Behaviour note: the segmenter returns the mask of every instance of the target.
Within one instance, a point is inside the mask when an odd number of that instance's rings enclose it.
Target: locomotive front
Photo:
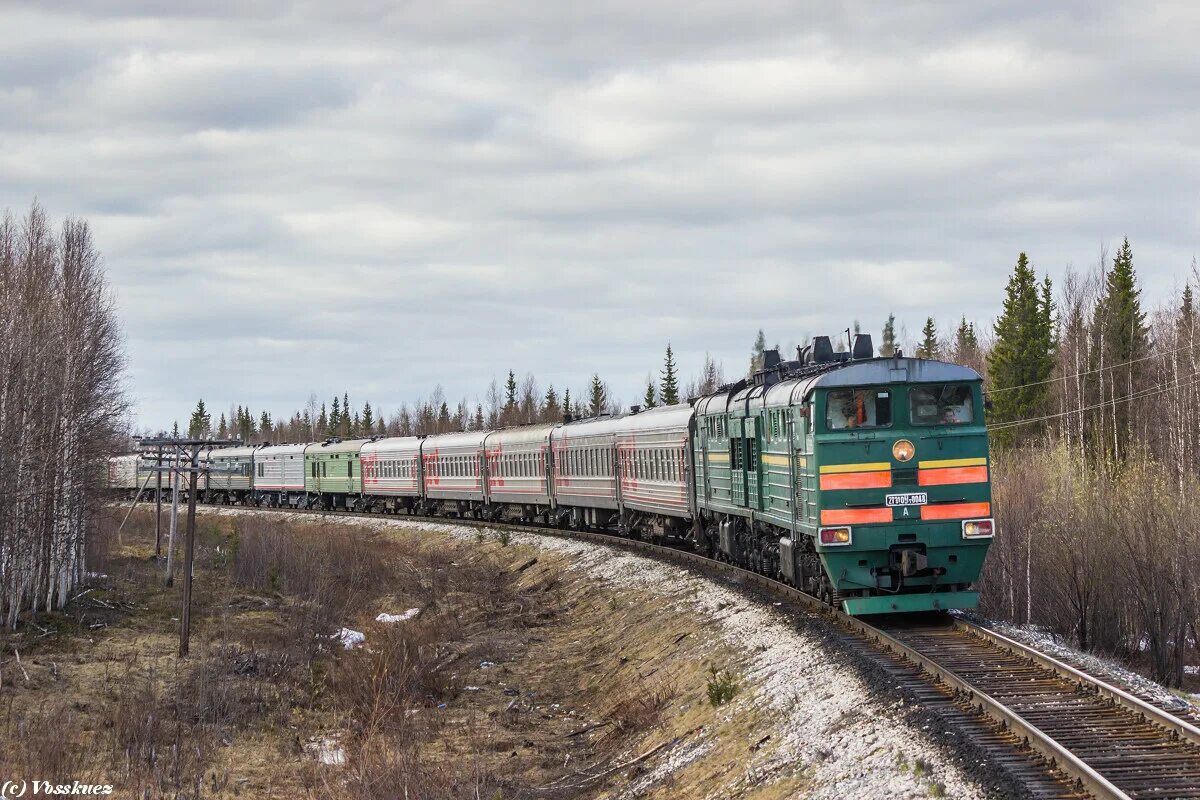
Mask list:
[[[831,372],[814,382],[809,407],[814,438],[810,456],[818,523],[814,544],[832,592],[849,614],[868,614],[976,607],[979,593],[972,589],[996,527],[992,516],[987,439],[979,374],[962,366],[916,359],[877,359],[857,367]]]

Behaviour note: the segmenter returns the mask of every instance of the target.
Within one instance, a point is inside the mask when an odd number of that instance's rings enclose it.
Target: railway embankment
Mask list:
[[[606,765],[575,763],[575,772],[540,788],[566,790],[566,796],[627,797],[975,797],[1007,795],[1013,787],[988,786],[992,774],[954,734],[938,730],[940,723],[895,692],[888,678],[862,669],[828,625],[674,565],[580,540],[428,522],[356,517],[343,521],[395,537],[421,536],[492,554],[518,569],[536,559],[537,567],[557,575],[566,611],[561,637],[543,636],[523,658],[504,664],[506,670],[524,672],[530,663],[544,665],[522,679],[541,687],[565,681],[575,690],[550,692],[566,700],[582,724],[569,733],[600,748],[614,748]],[[653,724],[615,736],[611,708],[645,705],[648,694],[662,702]],[[288,515],[296,526],[320,526],[320,520],[309,515]],[[229,508],[215,513],[241,518],[248,512]]]
[[[369,798],[393,796],[398,785],[428,797],[633,797],[980,797],[1003,794],[965,745],[841,651],[833,633],[782,608],[672,565],[576,540],[391,519],[337,518],[220,509],[200,512],[192,659],[176,660],[177,589],[164,590],[148,515],[136,514],[121,538],[93,556],[101,571],[62,614],[36,619],[5,639],[0,672],[0,741],[6,775],[112,783],[118,795],[212,797],[296,796]]]

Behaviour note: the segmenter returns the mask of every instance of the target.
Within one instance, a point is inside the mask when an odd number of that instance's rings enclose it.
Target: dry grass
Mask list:
[[[153,560],[152,516],[135,514],[121,541],[109,544],[104,578],[59,617],[39,619],[0,647],[18,646],[31,679],[27,683],[10,659],[1,665],[6,703],[0,706],[0,764],[10,774],[50,774],[115,783],[121,796],[160,798],[298,797],[320,799],[599,797],[649,766],[649,761],[617,770],[633,757],[713,724],[703,668],[710,653],[693,620],[624,594],[620,603],[581,574],[566,571],[566,559],[518,546],[340,524],[285,523],[265,516],[200,516],[191,659],[175,658],[179,587],[163,589],[161,565]],[[759,740],[755,718],[734,718],[739,729],[723,757],[744,760],[744,739]],[[366,646],[346,651],[331,635],[343,626],[366,632]],[[376,623],[377,613],[421,610],[404,623]],[[686,790],[668,783],[663,796],[685,796]]]

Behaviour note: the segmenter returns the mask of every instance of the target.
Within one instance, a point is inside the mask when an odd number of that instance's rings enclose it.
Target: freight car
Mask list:
[[[994,533],[980,375],[968,368],[925,359],[874,357],[870,336],[857,336],[848,352],[835,352],[828,337],[818,337],[788,362],[770,350],[758,374],[689,403],[559,424],[435,435],[212,450],[206,458],[226,468],[199,492],[203,501],[517,521],[610,532],[685,545],[793,584],[855,615],[975,607],[979,596],[972,588]],[[137,461],[121,455],[109,464],[109,486],[124,497],[136,492]]]

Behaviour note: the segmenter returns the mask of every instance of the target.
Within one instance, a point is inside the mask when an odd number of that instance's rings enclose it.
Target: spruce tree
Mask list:
[[[229,438],[229,430],[224,413],[221,413],[219,420],[218,428],[216,433],[218,439],[225,439]]]
[[[671,346],[668,341],[660,388],[660,396],[664,405],[673,405],[679,403],[677,370]],[[760,339],[763,334],[760,330]]]
[[[1096,311],[1096,325],[1103,343],[1103,373],[1105,393],[1114,408],[1108,424],[1112,425],[1110,445],[1114,456],[1120,459],[1126,455],[1127,445],[1132,436],[1133,418],[1131,395],[1144,386],[1149,372],[1145,358],[1150,351],[1149,330],[1145,323],[1146,313],[1142,310],[1130,243],[1127,237],[1113,259],[1112,269],[1107,271],[1104,292]]]
[[[561,421],[563,411],[559,401],[557,392],[551,383],[545,395],[541,411],[541,420],[545,422],[557,422]]]
[[[1195,330],[1196,314],[1194,307],[1193,294],[1190,284],[1186,284],[1181,297],[1181,303],[1179,317],[1180,339],[1186,346],[1190,346],[1191,340]]]
[[[364,403],[361,419],[361,423],[362,429],[365,435],[372,435],[375,424],[375,420],[372,408],[369,401]]]
[[[341,425],[341,409],[340,400],[336,395],[332,400],[328,423],[327,436],[337,436]]]
[[[1049,286],[1048,278],[1040,287],[1026,254],[1021,252],[1007,285],[1002,315],[995,324],[996,342],[988,357],[989,394],[995,399],[991,420],[998,423],[1034,418],[1043,409],[1048,393],[1047,381],[1053,369],[1053,304],[1046,305],[1045,294]],[[1027,435],[1037,429],[1032,426],[998,430],[993,439],[1000,445],[1012,444],[1019,435]]]
[[[326,410],[326,405],[322,403],[317,420],[317,431],[319,436],[326,437],[329,435],[329,422]]]
[[[592,416],[598,416],[605,411],[607,404],[607,391],[597,372],[593,376],[590,389],[590,396],[589,411]]]
[[[762,329],[759,329],[752,348],[750,363],[749,375],[752,376],[757,372],[762,369],[764,361],[766,346],[765,334]]]
[[[657,403],[657,389],[652,376],[648,373],[647,378],[647,384],[643,400],[643,405],[645,409],[650,409],[656,407]]]
[[[211,417],[207,410],[202,398],[198,403],[190,418],[188,432],[189,438],[195,439],[207,437],[211,431]]]
[[[180,438],[180,430],[178,420],[174,421],[171,436],[171,438],[176,439]]]
[[[504,408],[507,412],[517,409],[517,392],[518,388],[514,372],[510,370],[506,381],[505,390],[505,404]]]
[[[269,412],[264,410],[261,414],[259,425],[259,431],[264,441],[268,440],[273,435],[273,424]]]
[[[564,418],[572,415],[573,411],[570,390],[568,387],[564,392],[563,411]]]
[[[880,348],[879,349],[880,356],[889,358],[895,355],[897,348],[895,325],[895,315],[890,313],[882,331]]]
[[[916,355],[919,358],[930,359],[936,359],[940,357],[940,346],[938,341],[936,324],[933,317],[928,317],[922,331],[922,343],[917,347]]]

